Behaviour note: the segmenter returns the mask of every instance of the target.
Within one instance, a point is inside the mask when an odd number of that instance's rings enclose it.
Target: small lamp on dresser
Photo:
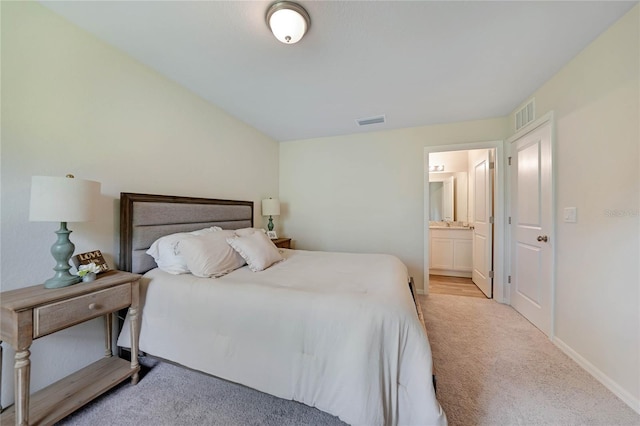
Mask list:
[[[81,179],[75,179],[72,174],[65,177],[32,176],[29,221],[60,222],[60,228],[56,231],[57,239],[51,248],[51,253],[56,263],[54,268],[55,274],[44,283],[45,288],[58,288],[68,286],[79,282],[80,278],[69,273],[70,266],[69,261],[75,251],[75,246],[69,239],[70,230],[67,229],[67,222],[84,222],[92,219],[94,206],[100,191],[100,183]]]
[[[270,199],[262,199],[262,216],[269,216],[268,229],[269,231],[273,231],[274,227],[273,220],[272,216],[276,216],[280,215],[280,204],[278,199],[268,198]]]

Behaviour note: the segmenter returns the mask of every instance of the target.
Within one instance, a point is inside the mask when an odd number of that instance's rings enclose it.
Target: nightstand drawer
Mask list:
[[[37,338],[102,315],[130,306],[132,301],[131,296],[131,284],[124,284],[118,286],[89,294],[35,308],[33,312],[33,339]]]

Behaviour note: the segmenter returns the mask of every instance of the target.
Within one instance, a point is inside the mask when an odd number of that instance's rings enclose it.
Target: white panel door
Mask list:
[[[473,259],[472,280],[476,285],[488,298],[492,298],[492,279],[489,274],[492,268],[492,225],[491,221],[492,211],[492,199],[490,161],[490,155],[488,149],[483,158],[477,160],[473,166],[474,180],[473,194],[474,204]]]
[[[511,238],[511,271],[512,283],[511,302],[512,306],[548,336],[552,331],[552,267],[553,257],[552,242],[549,236],[552,229],[552,175],[551,124],[547,123],[511,143],[511,211],[512,227]]]

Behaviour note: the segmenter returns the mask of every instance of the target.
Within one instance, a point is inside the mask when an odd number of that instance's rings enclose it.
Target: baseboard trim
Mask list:
[[[426,294],[424,290],[422,289],[416,289],[417,294],[421,295],[425,295]]]
[[[444,269],[430,268],[429,271],[430,274],[435,275],[454,277],[468,278],[472,278],[472,272],[470,271],[466,271],[450,270]]]
[[[620,386],[603,372],[579,354],[559,338],[554,337],[552,341],[562,351],[601,383],[637,413],[640,414],[640,399],[636,398]]]

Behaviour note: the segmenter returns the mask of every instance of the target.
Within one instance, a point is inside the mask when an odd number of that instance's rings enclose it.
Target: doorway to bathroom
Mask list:
[[[502,237],[504,232],[503,167],[503,141],[425,148],[424,164],[425,210],[425,251],[425,290],[429,292],[431,277],[434,292],[467,295],[480,292],[485,297],[504,301],[502,276],[504,267]]]

